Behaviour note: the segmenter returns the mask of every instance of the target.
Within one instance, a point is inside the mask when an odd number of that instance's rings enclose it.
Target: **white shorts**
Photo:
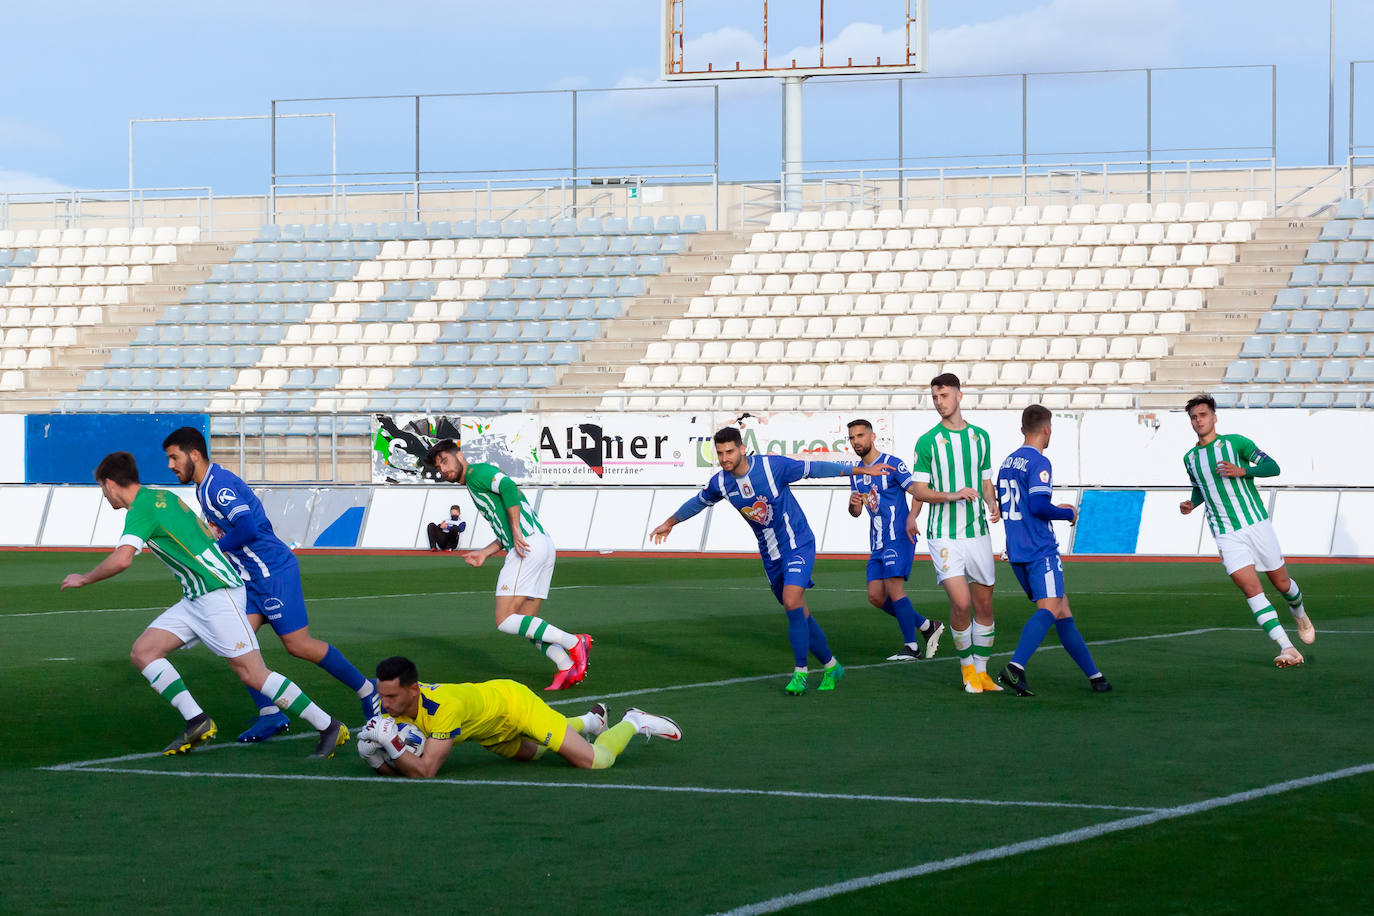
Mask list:
[[[1239,530],[1219,535],[1215,538],[1225,570],[1228,575],[1248,566],[1253,566],[1259,571],[1272,571],[1284,565],[1285,561],[1270,520],[1264,519]]]
[[[928,538],[927,545],[937,576],[937,583],[943,583],[947,578],[963,576],[970,582],[990,586],[994,585],[995,577],[993,555],[990,534],[979,537],[954,539]]]
[[[496,593],[496,597],[519,596],[547,599],[556,556],[555,545],[547,534],[536,532],[525,537],[529,547],[528,555],[522,557],[513,549],[507,551],[505,561],[499,576]]]
[[[244,587],[216,589],[194,599],[184,598],[156,618],[149,626],[172,633],[180,639],[187,649],[201,642],[216,655],[226,658],[232,658],[257,650],[259,646],[253,629],[245,616],[246,592]]]

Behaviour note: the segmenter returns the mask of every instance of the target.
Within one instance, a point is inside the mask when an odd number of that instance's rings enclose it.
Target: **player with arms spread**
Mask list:
[[[906,464],[896,457],[876,450],[874,431],[870,420],[856,419],[847,424],[850,444],[861,461],[850,481],[852,490],[848,505],[849,515],[857,518],[867,509],[870,522],[870,558],[867,565],[867,596],[870,603],[897,619],[904,643],[903,649],[887,659],[891,661],[911,661],[935,656],[944,626],[917,613],[904,589],[914,560],[917,523],[922,504],[917,500],[912,511],[908,509],[907,492],[914,492],[916,484]],[[883,464],[894,468],[891,474],[872,476],[862,473],[866,465]]]
[[[851,476],[858,473],[881,477],[893,469],[880,463],[859,469],[848,463],[798,460],[778,455],[745,455],[740,429],[726,426],[712,437],[721,470],[705,486],[649,534],[654,543],[662,543],[675,525],[724,500],[738,510],[754,532],[772,591],[787,613],[789,641],[794,654],[795,670],[785,689],[791,696],[805,693],[808,679],[807,659],[809,650],[825,666],[819,690],[832,691],[845,671],[830,650],[823,630],[805,606],[805,590],[815,585],[811,578],[816,552],[815,538],[797,501],[790,490],[790,485],[804,478]]]
[[[1001,690],[986,670],[995,639],[992,593],[995,579],[993,555],[988,524],[1000,521],[998,504],[993,490],[990,439],[986,431],[965,421],[961,411],[962,392],[958,376],[946,372],[931,380],[932,397],[941,421],[916,442],[915,498],[933,505],[927,520],[927,544],[939,581],[950,601],[950,626],[966,693]]]
[[[1001,464],[997,480],[1002,520],[1005,524],[1008,557],[1014,574],[1029,599],[1035,602],[1038,608],[1023,629],[1011,661],[999,675],[999,680],[1019,696],[1033,696],[1026,682],[1025,667],[1053,624],[1063,646],[1089,679],[1093,692],[1106,692],[1113,689],[1095,665],[1085,642],[1076,627],[1064,588],[1063,567],[1051,522],[1059,519],[1075,525],[1078,512],[1069,504],[1052,505],[1052,467],[1044,453],[1052,434],[1051,411],[1039,404],[1026,407],[1021,415],[1024,444]]]
[[[524,685],[510,680],[493,680],[480,683],[420,683],[415,663],[405,657],[389,657],[378,664],[376,674],[387,716],[371,720],[358,737],[359,754],[381,774],[426,779],[436,775],[455,745],[469,740],[500,756],[522,762],[539,758],[548,748],[578,768],[609,769],[635,734],[675,741],[681,740],[681,730],[673,720],[630,708],[616,726],[606,726],[607,707],[600,702],[580,717],[567,717],[552,709]],[[409,723],[423,736],[423,742],[413,742],[397,725]]]
[[[217,545],[233,564],[247,586],[247,616],[256,633],[266,620],[291,655],[315,663],[353,691],[361,700],[364,721],[380,713],[380,703],[373,684],[334,646],[311,636],[298,561],[288,546],[277,536],[256,494],[235,474],[208,460],[208,447],[202,433],[194,427],[181,427],[169,434],[162,444],[169,466],[182,484],[194,484],[202,513],[218,537]],[[250,696],[259,713],[238,737],[240,743],[264,740],[288,728],[289,720],[274,704],[272,698],[249,687]]]
[[[1310,645],[1315,639],[1315,629],[1304,608],[1302,592],[1289,573],[1266,509],[1255,487],[1254,478],[1277,476],[1281,472],[1276,461],[1260,450],[1249,438],[1235,434],[1217,435],[1215,400],[1203,393],[1187,401],[1186,411],[1199,442],[1183,458],[1193,488],[1190,499],[1180,502],[1180,513],[1187,515],[1200,505],[1205,506],[1205,513],[1227,574],[1242,592],[1256,621],[1281,648],[1274,665],[1282,668],[1303,664],[1304,658],[1292,644],[1265,593],[1255,570],[1263,570],[1288,603],[1301,641]]]
[[[558,670],[546,691],[573,687],[585,678],[592,638],[589,634],[570,634],[537,616],[543,601],[547,598],[556,556],[554,542],[545,530],[519,487],[494,464],[467,462],[457,441],[444,438],[429,449],[425,459],[445,480],[465,484],[477,507],[497,535],[489,545],[466,554],[465,563],[480,568],[487,559],[504,549],[507,554],[496,586],[495,615],[498,631],[526,638],[554,662]]]
[[[130,659],[148,681],[186,720],[185,731],[162,751],[166,755],[184,753],[216,735],[218,727],[199,706],[166,656],[175,650],[201,642],[225,660],[246,686],[267,695],[279,709],[299,716],[320,732],[312,757],[328,758],[350,737],[347,728],[312,702],[292,681],[264,666],[255,635],[244,613],[245,595],[242,579],[204,529],[200,520],[173,492],[141,486],[134,456],[126,451],[107,454],[94,472],[106,500],[113,509],[127,509],[123,533],[114,551],[90,572],[65,576],[61,588],[78,588],[116,575],[127,569],[145,546],[167,565],[182,587],[184,598],[151,622],[133,644]]]

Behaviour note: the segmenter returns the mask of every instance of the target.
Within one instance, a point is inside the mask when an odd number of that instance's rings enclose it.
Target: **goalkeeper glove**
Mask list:
[[[388,758],[377,741],[369,737],[364,737],[360,735],[357,741],[357,748],[360,756],[375,770],[379,769],[383,764],[388,762]]]

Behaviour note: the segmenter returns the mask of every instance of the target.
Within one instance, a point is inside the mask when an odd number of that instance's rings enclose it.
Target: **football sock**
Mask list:
[[[149,664],[140,671],[153,688],[181,713],[188,722],[204,712],[192,696],[174,667],[164,658],[159,658]]]
[[[788,624],[788,637],[794,656],[795,667],[799,669],[805,669],[810,643],[810,633],[804,608],[799,608],[792,610],[785,610]]]
[[[1054,614],[1047,609],[1039,608],[1027,622],[1022,631],[1016,648],[1012,657],[1012,662],[1023,670],[1031,656],[1041,643],[1055,622]]]
[[[252,701],[259,711],[259,715],[271,715],[279,712],[272,700],[261,692],[249,687],[247,690]]]
[[[986,671],[988,660],[991,655],[995,636],[995,624],[985,625],[979,623],[975,620],[971,625],[971,633],[974,669],[981,673]]]
[[[323,730],[330,725],[331,717],[312,701],[290,679],[270,670],[262,688],[263,693],[271,696],[275,705],[283,711],[301,718],[317,730]]]
[[[890,612],[897,620],[904,642],[910,643],[916,641],[917,621],[919,616],[914,609],[909,598],[905,596],[896,600],[889,599],[884,609],[891,608]],[[924,618],[920,618],[923,623]]]
[[[828,668],[835,659],[830,649],[824,632],[813,616],[808,616],[807,621],[810,652]]]
[[[971,626],[962,630],[954,629],[951,623],[951,632],[955,650],[960,662],[961,668],[973,665],[972,658],[973,654],[971,634]]]
[[[610,727],[597,738],[593,745],[594,756],[593,769],[603,769],[612,766],[619,754],[623,752],[629,741],[636,734],[636,727],[629,721],[623,720],[615,725]]]
[[[523,637],[534,643],[544,643],[542,650],[556,665],[560,671],[571,667],[572,662],[566,651],[576,646],[578,638],[536,616],[516,614],[511,614],[498,625],[498,630],[504,633]]]
[[[332,676],[356,692],[359,697],[367,696],[371,691],[371,686],[361,672],[345,658],[339,650],[331,644],[322,660],[316,664]],[[364,686],[368,688],[367,692],[362,691]]]
[[[1254,596],[1247,598],[1247,602],[1257,623],[1279,646],[1281,650],[1293,647],[1292,643],[1278,620],[1278,616],[1265,594],[1262,592]]]
[[[1303,605],[1303,595],[1296,581],[1290,578],[1290,588],[1289,592],[1284,593],[1284,597],[1289,604],[1292,614],[1296,618],[1306,616],[1305,609]]]
[[[918,627],[919,630],[923,636],[928,636],[937,626],[936,621],[928,618],[924,618]]]
[[[1101,674],[1094,663],[1087,645],[1077,629],[1073,617],[1056,619],[1055,625],[1061,644],[1088,678]]]

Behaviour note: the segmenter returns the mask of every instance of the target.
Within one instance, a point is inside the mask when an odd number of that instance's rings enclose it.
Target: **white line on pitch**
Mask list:
[[[899,796],[688,786],[643,785],[612,783],[583,783],[441,778],[422,780],[388,779],[374,775],[356,776],[313,774],[278,774],[161,770],[125,767],[90,767],[81,767],[78,772],[93,772],[191,778],[342,782],[367,782],[376,785],[413,785],[436,784],[467,787],[494,787],[572,789],[601,789],[690,794],[794,798],[817,800],[876,802],[920,805],[935,804],[1092,810],[1155,812],[1163,809],[1136,806],[1106,805],[1066,802],[1028,801],[938,797],[927,798]]]
[[[1165,809],[1157,809],[1148,813],[1033,839],[818,887],[803,892],[781,896],[728,910],[725,916],[751,916],[775,911],[905,879],[951,870],[978,863],[1003,859],[1034,851],[1075,844],[1109,834],[1124,831],[1359,775],[1374,772],[1374,762],[1277,783],[1266,786]]]

